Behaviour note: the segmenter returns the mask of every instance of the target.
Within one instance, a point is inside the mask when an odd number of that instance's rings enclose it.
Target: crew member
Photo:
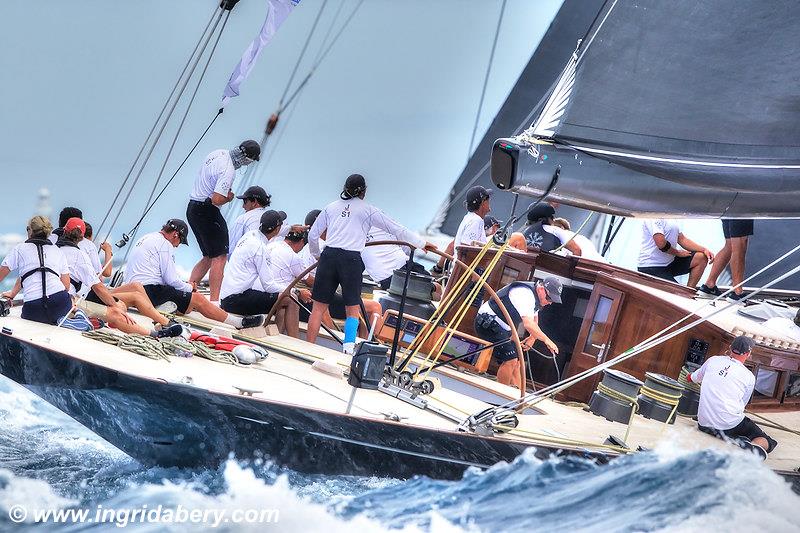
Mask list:
[[[195,309],[207,318],[231,325],[239,329],[263,325],[264,315],[258,315],[241,317],[230,314],[213,304],[202,294],[195,292],[196,286],[180,279],[176,271],[174,256],[175,250],[180,244],[187,244],[188,227],[185,222],[179,219],[169,219],[159,232],[150,233],[144,236],[136,243],[131,251],[124,275],[125,283],[140,283],[154,306],[158,306],[170,301],[176,304],[178,313],[186,314]]]
[[[68,292],[70,284],[69,269],[63,254],[48,238],[53,230],[51,223],[46,217],[36,216],[28,220],[27,229],[28,240],[15,246],[5,257],[0,265],[0,282],[12,271],[18,271],[24,301],[21,318],[54,325],[70,311],[73,305]],[[7,292],[3,296],[11,296]]]
[[[97,271],[101,279],[112,275],[113,266],[111,261],[113,256],[113,252],[111,246],[108,242],[101,243],[99,250],[93,241],[93,229],[90,223],[84,220],[85,228],[85,234],[83,239],[79,242],[79,246],[89,257],[92,265]],[[103,251],[104,257],[102,263],[99,259],[99,251]]]
[[[83,217],[82,210],[76,207],[66,206],[61,210],[59,214],[58,227],[54,229],[48,237],[51,243],[55,244],[58,239],[63,233],[63,229],[68,219],[75,217],[82,219]]]
[[[545,252],[550,252],[562,246],[562,245],[574,255],[581,256],[582,250],[572,237],[574,235],[555,224],[555,210],[549,203],[540,203],[531,207],[527,214],[527,223],[523,233],[529,246],[536,247]]]
[[[313,306],[308,325],[307,338],[308,342],[315,342],[323,317],[335,294],[337,287],[341,285],[347,318],[357,318],[360,310],[362,276],[365,267],[360,255],[365,246],[368,231],[374,226],[397,236],[403,241],[427,250],[435,247],[390,219],[380,210],[364,201],[367,186],[364,177],[358,173],[347,178],[339,199],[326,206],[322,211],[311,228],[309,235],[309,244],[312,255],[319,260],[312,294]],[[320,253],[319,239],[326,230],[326,248]]]
[[[251,186],[241,195],[236,197],[243,201],[243,208],[245,212],[238,216],[231,227],[229,234],[229,247],[228,258],[241,237],[246,233],[258,229],[261,216],[271,204],[271,197],[261,186]]]
[[[745,262],[749,236],[753,236],[754,221],[750,219],[722,219],[722,226],[725,243],[723,247],[716,255],[705,284],[701,285],[699,291],[715,297],[722,294],[716,283],[719,276],[728,264],[730,264],[731,284],[735,287],[733,292],[728,294],[727,298],[734,301],[740,301],[745,297],[741,284],[744,280],[745,274]]]
[[[299,276],[305,271],[307,267],[300,253],[305,246],[305,240],[307,236],[308,227],[303,225],[291,225],[283,240],[274,240],[267,245],[266,255],[270,274],[270,281],[264,285],[265,291],[279,295]],[[294,304],[287,308],[286,325],[287,333],[291,336],[299,337],[299,306]],[[311,303],[311,292],[307,289],[300,289],[295,292],[299,302]],[[313,276],[308,275],[305,280],[308,286],[313,286]]]
[[[156,330],[149,330],[133,321],[126,313],[126,306],[109,291],[99,278],[89,259],[79,247],[79,242],[83,239],[85,228],[84,222],[80,218],[74,217],[68,220],[63,228],[63,232],[56,245],[62,251],[68,266],[70,274],[70,294],[76,297],[77,307],[84,311],[88,316],[99,318],[106,321],[110,326],[126,333],[133,333],[152,336],[157,338],[179,336],[182,332],[182,326],[176,324]],[[83,300],[77,296],[92,294],[95,298]],[[166,320],[162,325],[168,324]]]
[[[491,209],[490,205],[491,191],[481,186],[473,186],[468,191],[466,195],[465,205],[468,211],[464,216],[457,230],[454,240],[454,248],[458,259],[457,250],[458,246],[478,244],[483,245],[488,241],[484,223],[484,217],[489,213]]]
[[[260,146],[256,141],[248,140],[231,150],[216,150],[207,156],[194,183],[186,213],[187,219],[198,242],[203,256],[193,269],[189,281],[196,285],[208,272],[209,276],[210,297],[213,303],[218,301],[224,268],[228,253],[228,230],[226,222],[219,208],[233,199],[235,195],[231,188],[238,169],[260,159]]]
[[[749,358],[756,342],[751,338],[743,335],[735,338],[731,344],[727,355],[709,357],[700,368],[687,376],[687,381],[702,384],[698,412],[698,426],[700,430],[723,438],[728,437],[735,439],[746,438],[751,445],[759,447],[763,452],[764,459],[778,444],[748,417],[744,415],[745,407],[753,393],[755,378],[753,373],[743,365]]]
[[[408,263],[409,257],[406,252],[406,248],[396,244],[386,244],[388,245],[367,246],[362,250],[361,255],[367,273],[384,291],[389,289],[394,271],[400,269],[404,269]],[[398,240],[395,236],[379,228],[372,228],[367,235],[367,243],[382,241],[394,241]],[[426,270],[420,263],[412,262],[412,272],[428,275]]]
[[[239,241],[231,256],[222,285],[222,308],[232,313],[245,314],[268,313],[277,301],[279,291],[271,291],[267,289],[272,280],[267,247],[268,241],[278,235],[286,215],[274,210],[268,210],[261,215],[259,229],[246,233]],[[299,337],[299,330],[296,305],[288,299],[283,302],[277,316],[278,327],[291,336]]]
[[[583,235],[571,231],[571,227],[570,223],[567,219],[558,217],[553,219],[552,225],[565,231],[568,239],[573,241],[581,250],[581,257],[583,258],[606,263],[608,262],[598,251],[594,244],[587,238]],[[564,255],[570,255],[571,253],[568,248],[561,251]]]
[[[680,275],[689,274],[687,286],[694,288],[702,275],[708,263],[713,262],[714,256],[712,252],[688,238],[681,232],[677,223],[669,219],[648,219],[642,221],[642,235],[641,246],[637,271],[675,282],[675,277]]]
[[[490,299],[483,303],[476,316],[474,326],[479,337],[492,343],[504,342],[493,348],[493,356],[499,365],[497,376],[499,382],[516,387],[520,386],[520,369],[515,344],[508,339],[512,338],[511,327],[518,328],[520,323],[529,334],[522,342],[522,347],[528,351],[538,339],[542,341],[553,356],[558,355],[558,347],[538,326],[538,313],[544,307],[552,303],[561,303],[562,284],[556,277],[548,277],[541,281],[531,282],[513,282],[496,292],[505,307],[514,324],[510,325],[505,322],[498,304]]]

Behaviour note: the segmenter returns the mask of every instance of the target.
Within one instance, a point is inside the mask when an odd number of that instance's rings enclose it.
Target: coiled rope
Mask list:
[[[124,350],[152,359],[170,361],[170,356],[179,356],[186,353],[221,363],[234,365],[238,364],[236,357],[230,352],[211,348],[201,341],[190,341],[180,337],[157,339],[146,335],[134,334],[119,334],[103,329],[83,332],[85,337],[119,347]]]

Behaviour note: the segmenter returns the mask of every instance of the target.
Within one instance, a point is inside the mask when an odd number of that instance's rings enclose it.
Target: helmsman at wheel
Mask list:
[[[509,340],[512,338],[511,327],[519,328],[521,325],[530,335],[522,341],[523,348],[527,350],[531,348],[536,340],[540,340],[554,356],[558,354],[558,347],[538,326],[538,313],[544,307],[552,303],[561,303],[562,284],[556,277],[548,277],[541,281],[531,282],[515,281],[496,292],[505,307],[513,323],[510,325],[505,322],[499,305],[491,299],[482,304],[475,319],[474,328],[479,337],[492,343],[502,343],[494,347],[493,356],[498,364],[497,379],[502,383],[516,387],[520,386],[520,368],[515,345]]]

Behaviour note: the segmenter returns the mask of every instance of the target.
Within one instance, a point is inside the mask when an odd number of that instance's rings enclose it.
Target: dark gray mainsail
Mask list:
[[[800,4],[786,0],[757,1],[693,0],[608,0],[587,35],[565,67],[548,100],[524,135],[495,142],[492,152],[492,181],[500,188],[539,197],[552,185],[550,198],[571,205],[628,216],[783,218],[800,217],[800,71],[798,67],[797,30],[800,25]]]

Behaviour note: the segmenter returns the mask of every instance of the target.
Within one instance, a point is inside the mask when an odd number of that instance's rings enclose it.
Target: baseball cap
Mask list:
[[[366,185],[365,178],[359,174],[352,174],[346,179],[341,197],[344,200],[356,197],[366,190]]]
[[[309,226],[309,227],[313,225],[321,212],[322,211],[318,209],[314,209],[314,210],[309,211],[306,216],[304,221],[304,225]]]
[[[64,232],[70,232],[75,229],[80,228],[81,236],[85,235],[86,229],[84,221],[80,218],[74,217],[70,217],[67,221],[64,226]]]
[[[527,214],[527,220],[530,222],[535,222],[542,219],[550,218],[555,216],[555,209],[550,205],[546,203],[539,203],[530,209]]]
[[[237,196],[238,199],[254,199],[259,202],[263,206],[270,206],[271,196],[262,187],[258,186],[251,186],[241,195]]]
[[[283,211],[268,210],[261,215],[260,222],[260,231],[265,234],[270,232],[280,226],[287,217],[287,214]]]
[[[488,215],[484,217],[484,228],[487,229],[495,225],[499,225],[498,226],[502,224],[502,222],[490,215]]]
[[[177,231],[179,235],[181,244],[188,245],[188,225],[183,220],[179,219],[171,219],[166,222],[165,227],[166,228],[171,231]]]
[[[542,283],[547,293],[549,299],[554,303],[562,303],[561,295],[563,288],[561,281],[556,278],[551,276],[544,279]]]
[[[493,192],[481,186],[473,186],[468,191],[466,195],[466,206],[469,211],[473,211],[477,210],[481,203],[492,195]]]
[[[730,347],[731,352],[735,354],[740,355],[750,352],[755,345],[755,341],[751,338],[743,335],[740,335],[735,338],[731,344]]]
[[[246,140],[241,143],[239,147],[244,153],[247,157],[259,162],[261,150],[259,143],[254,140]]]

